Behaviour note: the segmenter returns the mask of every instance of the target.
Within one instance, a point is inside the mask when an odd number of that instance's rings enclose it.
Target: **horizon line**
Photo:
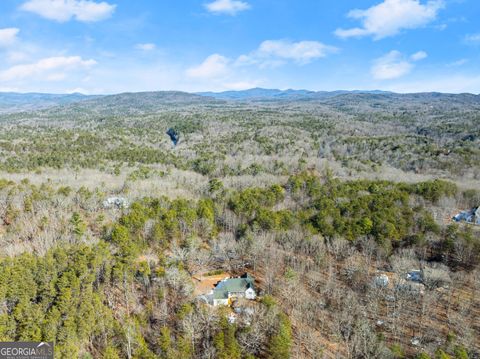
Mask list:
[[[0,95],[5,94],[30,95],[72,95],[95,96],[111,96],[125,94],[156,93],[167,92],[174,92],[197,95],[209,94],[238,93],[254,90],[281,91],[281,92],[294,91],[298,92],[303,91],[314,93],[333,93],[337,92],[354,93],[367,93],[371,94],[377,92],[377,94],[397,94],[401,95],[416,94],[434,94],[432,93],[448,95],[470,95],[479,96],[480,93],[466,92],[446,92],[431,90],[432,91],[403,92],[377,89],[371,90],[359,89],[347,90],[343,89],[329,90],[312,90],[304,88],[287,88],[283,89],[279,88],[254,87],[241,90],[230,90],[214,91],[210,90],[200,91],[172,90],[151,90],[129,91],[98,93],[89,93],[76,91],[72,92],[53,92],[31,91],[0,91]]]

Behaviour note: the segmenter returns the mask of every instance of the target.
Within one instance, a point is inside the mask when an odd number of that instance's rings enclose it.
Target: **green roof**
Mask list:
[[[228,299],[228,292],[245,292],[245,290],[251,287],[253,288],[253,278],[249,276],[245,278],[235,278],[227,279],[222,281],[215,287],[213,295],[213,299]]]

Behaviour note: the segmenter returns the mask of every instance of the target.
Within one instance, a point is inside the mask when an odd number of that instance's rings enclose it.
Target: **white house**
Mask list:
[[[219,282],[213,290],[207,297],[209,302],[214,306],[223,305],[230,305],[233,299],[240,298],[245,298],[250,300],[254,300],[257,295],[254,286],[254,279],[248,275],[237,278],[231,278],[225,279]]]
[[[122,209],[128,208],[129,206],[128,200],[122,197],[111,197],[106,199],[103,203],[103,207],[107,209],[113,208]]]

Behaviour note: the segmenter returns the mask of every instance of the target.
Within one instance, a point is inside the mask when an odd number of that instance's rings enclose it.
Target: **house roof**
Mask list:
[[[466,211],[463,211],[454,216],[453,219],[458,222],[465,221],[468,223],[471,223],[480,224],[480,205],[479,207],[475,207],[470,210]]]
[[[218,283],[214,290],[213,295],[213,299],[228,299],[228,292],[245,292],[249,288],[253,289],[253,285],[254,279],[249,276],[243,278],[236,278],[226,279]]]

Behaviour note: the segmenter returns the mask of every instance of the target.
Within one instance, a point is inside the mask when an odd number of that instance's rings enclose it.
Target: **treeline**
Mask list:
[[[427,208],[421,205],[411,205],[416,195],[432,205],[445,197],[454,198],[458,191],[455,185],[446,181],[436,180],[414,184],[394,183],[386,181],[371,181],[361,180],[344,182],[327,176],[323,179],[309,172],[305,172],[291,176],[284,187],[276,185],[265,189],[251,188],[232,194],[228,201],[229,208],[241,218],[243,223],[239,228],[241,234],[248,230],[256,231],[287,230],[298,228],[314,234],[320,234],[328,240],[342,238],[354,242],[358,239],[372,237],[387,253],[391,253],[395,247],[412,247],[432,246],[437,254],[466,266],[473,266],[480,261],[480,241],[474,235],[470,227],[461,227],[452,225],[444,229],[436,222]],[[284,201],[287,197],[296,204],[291,208],[277,210],[273,207]],[[459,253],[465,252],[472,254],[463,260]],[[433,238],[438,239],[435,243],[427,243]]]

